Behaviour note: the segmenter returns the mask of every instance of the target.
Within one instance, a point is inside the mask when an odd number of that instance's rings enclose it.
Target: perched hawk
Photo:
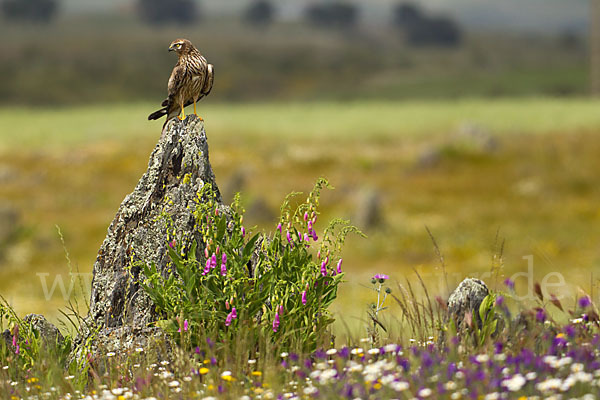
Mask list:
[[[177,116],[181,120],[185,119],[184,107],[194,103],[194,114],[197,115],[196,110],[196,102],[200,99],[209,94],[213,85],[213,65],[208,63],[204,57],[192,44],[188,39],[177,39],[170,44],[169,51],[175,51],[178,55],[179,59],[173,70],[168,83],[168,97],[162,103],[162,108],[149,115],[148,120],[155,120],[165,115],[167,116],[165,123]]]

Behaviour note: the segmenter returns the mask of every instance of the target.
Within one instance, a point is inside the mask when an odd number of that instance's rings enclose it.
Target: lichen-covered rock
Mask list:
[[[167,249],[168,233],[174,234],[184,242],[190,243],[193,239],[195,221],[193,216],[200,189],[206,184],[211,184],[217,197],[217,202],[222,203],[221,198],[209,160],[208,146],[203,122],[194,116],[190,116],[184,121],[174,119],[166,126],[159,141],[150,157],[148,168],[131,194],[125,197],[108,229],[108,233],[100,249],[94,266],[89,313],[75,342],[77,353],[85,346],[87,352],[93,352],[100,344],[104,344],[117,328],[127,327],[120,331],[121,342],[127,344],[139,338],[126,338],[127,335],[154,335],[157,331],[145,329],[157,318],[152,302],[139,285],[141,270],[140,262],[153,264],[165,275],[169,273],[166,266],[169,260]]]
[[[98,375],[102,375],[108,370],[108,366],[121,363],[142,363],[149,364],[172,360],[174,356],[175,345],[166,332],[157,327],[147,327],[143,328],[128,326],[123,326],[116,328],[107,328],[94,340],[94,356],[85,359],[91,363],[91,366]]]
[[[38,332],[41,345],[50,350],[59,346],[64,342],[64,337],[56,326],[48,321],[46,319],[43,315],[35,314],[28,314],[23,319],[23,323]],[[15,351],[13,344],[13,333],[7,329],[1,333],[2,338],[10,351]]]
[[[448,320],[453,319],[456,325],[457,331],[460,331],[467,312],[470,312],[474,322],[481,324],[479,317],[479,308],[482,302],[489,293],[488,288],[484,282],[478,279],[472,278],[465,278],[459,285],[450,295],[447,303],[448,307]]]
[[[39,333],[42,343],[46,346],[56,346],[61,344],[64,340],[63,336],[57,327],[48,321],[46,319],[43,315],[35,314],[28,314],[23,318],[23,322],[30,326]]]

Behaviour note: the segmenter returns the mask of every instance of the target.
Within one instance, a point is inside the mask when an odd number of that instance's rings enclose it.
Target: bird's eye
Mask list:
[[[178,49],[182,47],[182,44],[180,43],[178,43],[177,46]]]

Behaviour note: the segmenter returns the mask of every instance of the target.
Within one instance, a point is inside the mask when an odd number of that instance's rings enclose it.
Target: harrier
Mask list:
[[[177,116],[181,120],[185,119],[184,107],[194,103],[194,114],[197,115],[196,110],[196,102],[210,93],[213,85],[214,71],[212,64],[208,64],[204,57],[193,45],[188,39],[177,39],[170,44],[169,51],[175,51],[178,56],[178,61],[171,74],[168,84],[168,97],[161,104],[162,108],[149,115],[148,120],[155,120],[166,115],[165,126],[168,121]]]

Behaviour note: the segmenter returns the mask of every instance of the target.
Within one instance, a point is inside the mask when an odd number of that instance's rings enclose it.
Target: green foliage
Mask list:
[[[496,308],[495,304],[496,300],[496,294],[490,293],[485,297],[481,303],[478,311],[481,322],[481,329],[475,323],[475,333],[477,337],[477,342],[479,346],[483,346],[496,332],[499,316],[496,312]]]
[[[262,233],[249,234],[243,225],[243,211],[237,195],[229,210],[218,204],[213,189],[206,184],[199,193],[195,212],[195,239],[186,241],[183,237],[171,237],[169,242],[170,270],[165,278],[154,265],[143,265],[144,280],[142,286],[165,318],[159,324],[172,334],[181,333],[182,345],[188,336],[192,346],[198,346],[196,332],[214,332],[216,342],[230,342],[243,330],[278,343],[284,348],[294,346],[307,350],[315,349],[326,330],[333,320],[327,309],[337,295],[338,286],[343,277],[336,258],[347,234],[358,230],[341,220],[333,220],[326,229],[316,255],[318,237],[313,225],[317,220],[320,191],[330,187],[326,180],[320,178],[305,202],[293,207],[292,202],[297,193],[288,194],[281,208],[280,222],[276,231],[268,236]],[[188,330],[193,334],[184,335]]]
[[[71,348],[71,337],[66,337],[64,341],[60,343],[49,343],[43,340],[40,336],[40,332],[24,320],[18,317],[15,311],[5,299],[0,296],[0,331],[4,332],[5,337],[0,338],[0,359],[8,361],[12,365],[11,371],[15,378],[25,376],[33,369],[38,369],[43,370],[54,364],[64,365],[67,357]],[[10,338],[10,342],[6,341]]]

